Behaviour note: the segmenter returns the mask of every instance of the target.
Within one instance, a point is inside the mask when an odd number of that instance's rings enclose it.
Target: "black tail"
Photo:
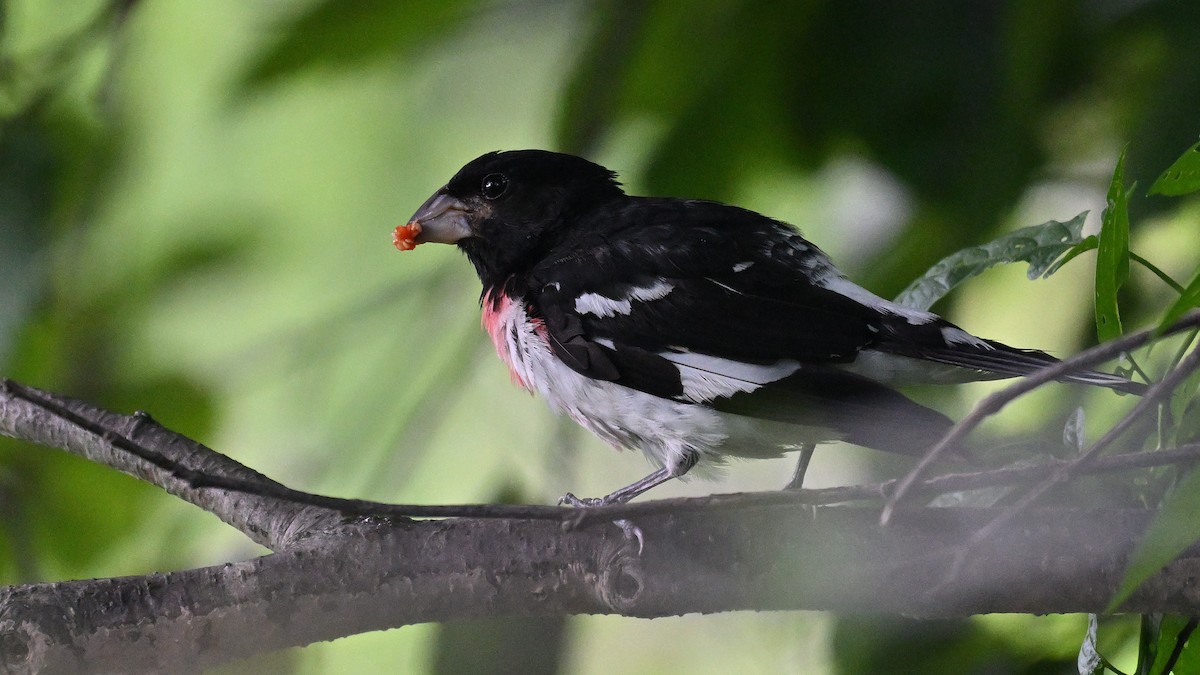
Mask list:
[[[879,351],[980,371],[1002,377],[1015,377],[1029,375],[1038,370],[1057,364],[1060,360],[1040,350],[1014,348],[999,342],[972,336],[945,320],[937,320],[918,327],[906,323],[887,332],[872,348]],[[1121,376],[1092,370],[1081,370],[1064,375],[1058,380],[1104,387],[1120,392],[1142,395],[1148,386]]]
[[[1044,368],[1060,363],[1059,359],[1039,350],[1013,348],[1002,343],[990,340],[982,340],[988,347],[975,347],[971,345],[956,346],[952,348],[923,350],[918,357],[926,360],[985,371],[1008,377],[1025,376]],[[1118,375],[1091,370],[1070,372],[1057,380],[1104,387],[1120,392],[1139,395],[1143,394],[1149,386]],[[882,344],[879,349],[886,350]]]

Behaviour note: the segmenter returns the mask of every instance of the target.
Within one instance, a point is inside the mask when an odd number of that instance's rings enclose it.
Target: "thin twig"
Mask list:
[[[1100,453],[1110,446],[1131,426],[1144,415],[1156,408],[1160,400],[1168,395],[1200,366],[1200,349],[1192,351],[1177,368],[1151,387],[1135,407],[1112,427],[1086,451],[1076,458],[1052,471],[1000,515],[973,534],[967,542],[955,552],[955,559],[947,575],[947,580],[953,578],[961,569],[967,558],[976,546],[985,541],[1013,518],[1027,508],[1054,486],[1081,472],[1098,459]]]
[[[823,488],[747,493],[728,493],[699,498],[677,498],[590,508],[580,512],[580,516],[572,522],[582,524],[622,517],[633,518],[665,511],[676,513],[723,505],[734,507],[756,507],[797,504],[820,506],[886,499],[894,490],[899,479],[891,479],[880,483]],[[1032,466],[1008,467],[975,472],[946,474],[926,479],[911,489],[925,498],[955,492],[1016,485],[1037,481],[1051,472],[1071,464],[1073,460],[1050,460]],[[1082,469],[1079,475],[1092,475],[1168,465],[1200,462],[1200,443],[1192,443],[1165,450],[1130,452],[1100,458]]]
[[[1093,366],[1144,344],[1153,338],[1162,337],[1195,327],[1200,326],[1200,311],[1186,315],[1159,336],[1154,329],[1144,330],[1098,345],[1070,358],[1021,378],[1005,388],[986,397],[923,456],[919,463],[902,479],[881,513],[881,524],[886,525],[895,511],[911,488],[945,453],[955,446],[988,417],[995,414],[1013,400],[1044,384],[1058,379],[1067,374]]]

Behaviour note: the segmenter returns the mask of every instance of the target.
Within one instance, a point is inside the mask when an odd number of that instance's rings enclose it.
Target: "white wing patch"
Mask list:
[[[751,392],[768,383],[779,380],[791,375],[800,369],[800,362],[787,359],[768,364],[752,364],[714,356],[685,351],[659,353],[661,357],[674,363],[679,369],[684,399],[697,403],[708,402],[720,397],[728,397],[741,392]]]
[[[628,299],[613,299],[594,293],[584,293],[576,298],[574,307],[576,312],[580,314],[592,314],[602,318],[609,317],[619,314],[624,315],[630,314],[632,310],[632,302]]]
[[[664,280],[658,280],[653,285],[646,287],[635,287],[630,289],[626,297],[618,299],[611,298],[595,293],[583,293],[575,299],[574,309],[578,314],[591,314],[603,318],[610,317],[618,314],[627,315],[631,313],[633,300],[645,302],[661,299],[666,296],[674,289],[674,285]]]
[[[743,262],[740,262],[732,266],[732,271],[735,273],[739,273],[748,269],[755,264],[754,261],[747,261]]]

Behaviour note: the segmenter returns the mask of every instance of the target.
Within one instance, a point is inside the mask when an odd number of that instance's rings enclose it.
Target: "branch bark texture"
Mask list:
[[[423,519],[366,515],[368,504],[315,498],[313,504],[285,499],[286,488],[143,417],[119,415],[11,383],[0,391],[0,432],[73,452],[143,478],[210,511],[276,552],[253,560],[165,574],[36,584],[0,589],[0,669],[13,672],[162,671],[198,670],[241,656],[378,629],[453,619],[605,613],[652,617],[698,612],[807,609],[945,617],[994,612],[1103,612],[1120,580],[1131,550],[1154,515],[1153,511],[1031,508],[1008,519],[963,559],[957,554],[973,534],[1003,513],[1001,508],[899,508],[887,527],[880,527],[878,507],[805,505],[800,500],[743,495],[643,503],[605,509],[604,518],[630,517],[644,535],[644,551],[611,522],[568,509],[531,510],[528,517]],[[1200,558],[1191,550],[1155,576],[1124,605],[1127,611],[1200,614]],[[236,490],[198,486],[209,476],[244,481]]]

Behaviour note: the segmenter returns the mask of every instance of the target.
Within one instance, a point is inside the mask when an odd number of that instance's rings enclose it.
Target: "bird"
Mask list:
[[[491,151],[467,163],[393,232],[393,244],[403,252],[429,242],[456,245],[474,267],[481,283],[481,322],[515,382],[614,447],[640,450],[656,468],[643,478],[600,498],[577,498],[568,492],[559,503],[588,506],[622,503],[672,479],[722,465],[728,457],[767,458],[832,440],[884,451],[919,457],[954,425],[948,417],[901,394],[896,387],[924,383],[953,383],[1023,376],[1059,361],[1043,351],[1016,348],[971,334],[934,313],[893,303],[850,281],[825,253],[789,224],[740,207],[707,200],[626,195],[614,171],[578,156],[542,150]],[[1146,386],[1118,375],[1079,370],[1060,379],[1137,394]]]

